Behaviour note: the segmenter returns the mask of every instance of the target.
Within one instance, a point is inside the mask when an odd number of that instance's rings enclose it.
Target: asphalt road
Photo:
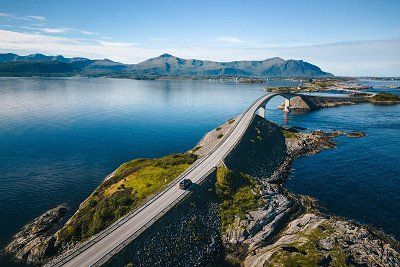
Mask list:
[[[111,232],[89,246],[87,246],[79,253],[72,257],[71,256],[64,258],[63,262],[58,262],[57,266],[88,266],[97,265],[103,261],[106,256],[112,254],[118,247],[122,243],[137,232],[146,227],[147,223],[156,218],[162,212],[174,203],[185,194],[184,190],[179,189],[178,185],[168,188],[154,198],[155,200],[147,204],[131,218]],[[239,120],[232,132],[226,136],[222,143],[196,166],[179,178],[178,182],[184,179],[189,179],[194,183],[198,183],[203,175],[207,174],[211,169],[217,166],[220,161],[224,159],[227,154],[232,150],[241,139],[250,124],[257,109],[277,94],[267,94],[256,101],[243,115]]]

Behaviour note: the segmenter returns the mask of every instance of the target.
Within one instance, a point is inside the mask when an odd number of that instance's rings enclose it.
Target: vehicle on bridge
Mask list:
[[[179,183],[179,188],[183,190],[185,190],[189,188],[193,184],[191,180],[189,179],[185,179]]]

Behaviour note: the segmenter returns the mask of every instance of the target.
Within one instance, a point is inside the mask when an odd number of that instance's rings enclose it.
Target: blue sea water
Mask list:
[[[49,209],[62,203],[68,203],[72,211],[94,190],[104,177],[124,162],[139,157],[157,157],[176,152],[183,152],[193,147],[205,133],[246,109],[254,100],[263,94],[264,85],[193,81],[140,81],[120,79],[86,78],[0,78],[0,247],[4,246],[15,232],[27,222]],[[282,99],[276,97],[268,106],[268,118],[278,123],[315,129],[363,130],[368,136],[360,139],[337,138],[338,147],[313,156],[301,158],[295,162],[293,177],[285,185],[292,191],[313,196],[331,212],[375,226],[400,239],[399,213],[400,171],[400,106],[380,106],[368,104],[325,109],[301,115],[291,114],[286,118],[276,107]],[[268,85],[292,85],[290,81],[273,81]]]

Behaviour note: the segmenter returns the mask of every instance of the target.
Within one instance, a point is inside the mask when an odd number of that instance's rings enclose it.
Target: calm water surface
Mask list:
[[[242,111],[257,98],[263,94],[263,85],[247,85],[230,83],[179,81],[143,81],[110,79],[61,78],[0,78],[0,180],[2,185],[0,189],[0,246],[3,247],[20,227],[43,212],[61,203],[68,203],[72,212],[110,172],[124,162],[137,157],[157,157],[174,152],[182,152],[192,148],[205,133]],[[400,166],[400,106],[377,106],[368,104],[321,110],[302,115],[291,114],[286,118],[275,108],[281,100],[277,96],[269,106],[268,118],[282,124],[305,127],[309,129],[326,129],[361,130],[367,132],[367,137],[358,139],[337,138],[338,148],[295,161],[293,177],[286,186],[297,193],[308,194],[315,197],[331,212],[373,225],[400,239],[400,228],[397,223],[400,219]],[[275,82],[277,86],[291,83]]]

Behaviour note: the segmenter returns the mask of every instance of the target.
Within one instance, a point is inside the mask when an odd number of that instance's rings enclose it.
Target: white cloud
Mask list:
[[[79,30],[80,33],[87,35],[96,35],[97,33],[92,32],[84,30]]]
[[[21,16],[11,13],[0,13],[0,17],[17,20],[33,21],[35,21],[33,20],[42,22],[46,20],[46,18],[42,16],[35,16],[31,15],[25,16]]]
[[[68,28],[38,28],[36,29],[46,33],[59,34],[64,34],[73,30],[74,29]]]
[[[98,33],[80,29],[77,29],[66,27],[53,28],[45,27],[42,28],[34,27],[20,26],[19,28],[36,32],[41,31],[39,32],[54,34],[64,34],[73,32],[78,33],[84,34],[85,35],[92,36],[96,35],[106,39],[109,37],[102,36]],[[1,26],[8,26],[6,25],[0,25]],[[9,27],[13,27],[11,26],[9,25]]]
[[[218,41],[222,42],[231,43],[246,43],[248,42],[235,37],[220,37],[219,36]]]
[[[26,16],[26,18],[35,20],[40,21],[42,22],[46,20],[46,18],[42,16]]]

